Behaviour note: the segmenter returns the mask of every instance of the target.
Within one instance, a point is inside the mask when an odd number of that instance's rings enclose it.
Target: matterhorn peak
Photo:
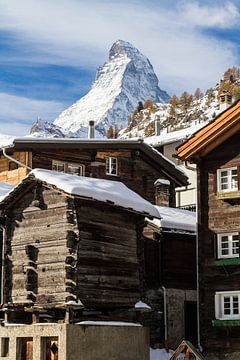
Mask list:
[[[109,53],[109,59],[103,66],[99,67],[96,74],[96,78],[89,92],[78,101],[61,113],[54,122],[66,136],[83,137],[87,137],[89,121],[95,121],[96,137],[106,137],[107,131],[111,126],[118,129],[127,126],[129,116],[140,101],[145,101],[151,98],[154,102],[161,103],[169,101],[169,95],[164,91],[159,88],[157,77],[149,60],[141,52],[128,42],[121,40],[117,40],[112,46]]]
[[[138,49],[136,49],[133,45],[126,41],[121,40],[117,40],[112,46],[109,52],[109,61],[110,61],[115,58],[121,56],[127,56],[131,59],[133,59],[137,54],[140,55],[142,55],[141,54]]]

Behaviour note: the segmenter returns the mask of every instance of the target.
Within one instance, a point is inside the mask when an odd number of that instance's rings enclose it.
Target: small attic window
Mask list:
[[[9,161],[8,168],[9,172],[10,171],[18,169],[18,164],[13,161]]]

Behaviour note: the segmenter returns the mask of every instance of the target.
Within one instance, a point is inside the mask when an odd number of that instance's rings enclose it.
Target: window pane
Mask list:
[[[233,254],[238,254],[239,252],[239,236],[237,235],[233,235],[232,238],[232,250]]]
[[[117,175],[117,158],[109,157],[110,158],[106,158],[106,170],[107,174],[116,175]]]
[[[230,297],[224,297],[224,314],[226,315],[230,315],[231,311],[230,306]]]

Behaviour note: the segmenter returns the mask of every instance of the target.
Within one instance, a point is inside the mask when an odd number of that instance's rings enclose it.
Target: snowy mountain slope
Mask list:
[[[141,110],[138,120],[133,123],[130,123],[127,128],[121,130],[119,136],[122,138],[145,137],[152,136],[152,143],[161,141],[158,138],[154,140],[155,130],[155,121],[160,120],[161,135],[161,139],[174,138],[174,132],[191,127],[195,127],[200,128],[210,121],[219,114],[220,110],[217,96],[218,92],[216,88],[211,92],[212,96],[210,100],[207,94],[198,99],[193,99],[192,103],[186,111],[184,111],[180,108],[176,108],[176,113],[174,117],[171,116],[171,106],[169,103],[163,104],[157,104],[158,110],[153,113],[148,109]]]
[[[107,129],[111,126],[126,127],[129,115],[140,101],[144,101],[149,98],[156,102],[162,103],[169,100],[169,95],[164,91],[159,88],[157,76],[155,74],[152,66],[148,59],[129,43],[121,40],[113,44],[109,53],[109,60],[103,66],[98,69],[95,80],[89,93],[60,114],[54,122],[67,136],[82,137],[86,137],[88,124],[90,120],[94,120],[96,125],[96,129],[100,136],[106,136]]]
[[[59,127],[49,122],[43,120],[39,118],[38,117],[36,121],[33,125],[30,130],[30,135],[34,137],[40,137],[47,138],[51,137],[56,138],[61,138],[65,137],[65,136]]]

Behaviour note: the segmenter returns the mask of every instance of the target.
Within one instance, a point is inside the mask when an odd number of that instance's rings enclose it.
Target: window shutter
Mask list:
[[[217,294],[215,294],[215,317],[217,320],[220,316],[220,312],[219,299],[219,295]]]
[[[237,167],[238,183],[238,190],[240,190],[240,166]]]
[[[214,233],[213,236],[213,255],[215,259],[218,259],[218,237],[216,233]]]
[[[239,239],[239,246],[238,244],[239,248],[238,253],[238,257],[240,257],[240,232],[238,233]]]

